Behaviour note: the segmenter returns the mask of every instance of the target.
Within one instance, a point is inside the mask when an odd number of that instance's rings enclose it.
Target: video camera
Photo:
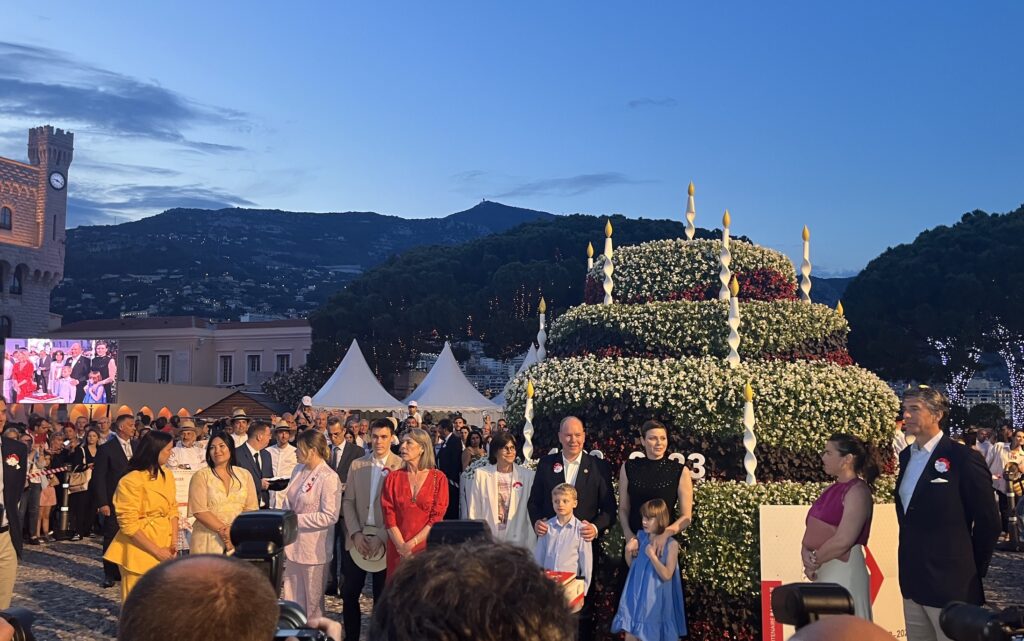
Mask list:
[[[234,558],[252,563],[266,575],[276,593],[280,595],[283,580],[284,548],[296,540],[298,528],[296,514],[289,510],[260,510],[241,513],[232,523],[230,536],[235,545]],[[279,599],[278,603],[280,610],[277,629],[274,639],[284,641],[291,638],[302,640],[329,641],[329,637],[322,631],[308,627],[306,614],[299,605],[291,601]]]
[[[35,638],[31,631],[31,626],[35,618],[35,614],[28,610],[20,607],[11,607],[4,610],[0,611],[0,617],[13,627],[15,632],[13,637],[14,641],[35,641]]]
[[[854,614],[854,601],[849,592],[840,585],[832,583],[795,583],[776,587],[771,594],[771,605],[773,614],[776,620],[787,625],[793,625],[798,629],[818,620],[825,615]]]
[[[1024,641],[1024,608],[1007,608],[998,612],[962,602],[952,602],[941,610],[939,621],[942,632],[955,641]]]

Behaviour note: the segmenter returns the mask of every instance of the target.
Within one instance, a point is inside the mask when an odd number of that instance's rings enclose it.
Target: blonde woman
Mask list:
[[[425,549],[426,541],[432,526],[443,519],[449,502],[447,477],[436,468],[433,445],[429,433],[422,429],[414,428],[407,431],[401,439],[400,452],[404,467],[389,474],[385,478],[381,495],[381,507],[388,534],[387,555],[387,577],[391,577],[402,558],[418,553]]]
[[[233,440],[229,435],[218,434],[209,440],[206,451],[206,467],[202,468],[192,476],[189,487],[188,514],[195,517],[190,546],[192,554],[223,554],[234,549],[230,536],[230,528],[233,521],[241,512],[258,510],[258,502],[254,483],[250,473],[244,468],[232,465],[234,454]],[[186,419],[181,422],[187,426],[194,426],[190,420]]]
[[[298,535],[296,541],[284,548],[286,561],[283,580],[282,598],[293,601],[302,606],[309,620],[323,616],[325,587],[332,554],[335,527],[340,513],[342,494],[340,478],[327,462],[329,451],[325,437],[317,430],[309,429],[299,433],[296,439],[296,456],[298,464],[293,470],[282,509],[294,511],[298,517]]]

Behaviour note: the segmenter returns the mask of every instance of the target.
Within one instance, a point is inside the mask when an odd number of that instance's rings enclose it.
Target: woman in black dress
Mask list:
[[[113,393],[113,385],[117,377],[117,368],[115,359],[109,352],[109,345],[104,341],[97,341],[95,345],[95,353],[90,362],[90,368],[100,371],[100,383],[104,386],[107,402],[111,403],[115,401]]]
[[[91,533],[96,514],[92,492],[87,486],[86,490],[69,494],[69,509],[74,526],[76,540],[88,537]],[[100,439],[100,434],[96,428],[90,427],[86,431],[83,443],[71,453],[69,462],[72,472],[85,472],[92,469]]]
[[[619,491],[620,497],[619,518],[626,542],[626,554],[635,558],[639,552],[636,534],[642,529],[641,522],[640,506],[648,500],[656,498],[664,500],[670,511],[670,525],[660,534],[651,539],[657,553],[661,554],[668,539],[684,531],[690,524],[692,517],[693,491],[691,474],[684,465],[668,457],[668,429],[659,421],[649,420],[640,428],[646,456],[627,460],[620,468]]]

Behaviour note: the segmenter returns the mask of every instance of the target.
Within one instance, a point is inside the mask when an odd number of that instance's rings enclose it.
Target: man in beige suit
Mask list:
[[[352,462],[350,466],[342,503],[343,522],[345,530],[345,552],[342,556],[341,563],[343,581],[342,590],[345,639],[354,641],[359,639],[361,626],[359,600],[368,571],[356,563],[351,554],[358,554],[367,559],[381,559],[379,564],[380,570],[372,572],[374,603],[378,600],[384,587],[385,573],[383,558],[386,536],[380,502],[381,489],[387,474],[401,466],[403,461],[390,450],[393,434],[393,424],[385,419],[376,419],[370,426],[370,453]]]

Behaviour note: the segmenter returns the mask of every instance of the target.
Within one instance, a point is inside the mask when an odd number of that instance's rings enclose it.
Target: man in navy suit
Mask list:
[[[234,458],[235,464],[248,470],[253,478],[260,508],[265,509],[269,508],[269,479],[273,478],[273,464],[269,453],[264,451],[271,439],[271,428],[269,422],[258,420],[250,424],[247,431],[247,440],[241,445],[235,448]]]
[[[613,524],[617,511],[612,485],[610,467],[606,462],[583,452],[585,433],[582,421],[571,415],[562,420],[559,430],[559,440],[562,446],[561,452],[545,456],[540,459],[528,501],[527,507],[537,535],[544,536],[548,529],[546,521],[554,516],[554,511],[551,493],[554,487],[562,483],[568,483],[576,488],[579,500],[574,514],[583,524],[583,538],[593,542]],[[586,599],[580,615],[580,640],[587,641],[595,637],[592,599]],[[609,561],[604,559],[599,541],[594,543],[594,573],[598,574],[598,568]]]
[[[899,579],[902,592],[908,641],[946,641],[938,620],[941,609],[951,601],[962,601],[980,606],[985,602],[982,584],[1001,528],[1000,518],[992,490],[990,473],[979,452],[952,440],[941,431],[940,422],[949,412],[948,402],[942,394],[930,388],[919,386],[906,391],[903,402],[906,432],[916,437],[915,444],[899,453],[900,471],[896,484],[895,496],[899,526]]]
[[[443,439],[440,451],[437,456],[437,466],[447,477],[449,485],[448,489],[450,499],[445,517],[447,519],[459,519],[460,500],[458,500],[463,446],[461,435],[455,432],[453,422],[449,419],[441,419],[438,424]]]
[[[0,518],[0,610],[10,606],[17,570],[18,561],[22,553],[22,530],[17,507],[23,493],[28,465],[28,446],[14,439],[3,438],[0,442],[0,463],[3,467],[3,472],[0,476],[0,500],[5,508],[4,513]],[[7,402],[0,396],[0,434],[5,428],[7,417]]]
[[[327,435],[330,451],[328,463],[338,474],[343,491],[347,481],[349,470],[353,462],[365,455],[365,450],[355,443],[349,443],[345,438],[345,430],[339,417],[333,416],[327,419]],[[325,592],[329,594],[337,594],[339,587],[338,581],[341,571],[342,554],[345,552],[344,547],[345,530],[343,522],[343,514],[339,511],[338,525],[335,529],[333,544],[334,555],[330,567],[330,572]],[[356,427],[358,420],[349,418],[350,425]]]
[[[103,519],[103,550],[104,554],[119,530],[113,499],[118,483],[128,470],[128,464],[135,446],[133,439],[136,432],[134,416],[122,415],[115,420],[113,435],[108,441],[98,447],[89,489],[92,493],[98,512]],[[104,588],[113,586],[115,582],[120,580],[120,573],[116,564],[103,560],[104,579],[101,584]]]

